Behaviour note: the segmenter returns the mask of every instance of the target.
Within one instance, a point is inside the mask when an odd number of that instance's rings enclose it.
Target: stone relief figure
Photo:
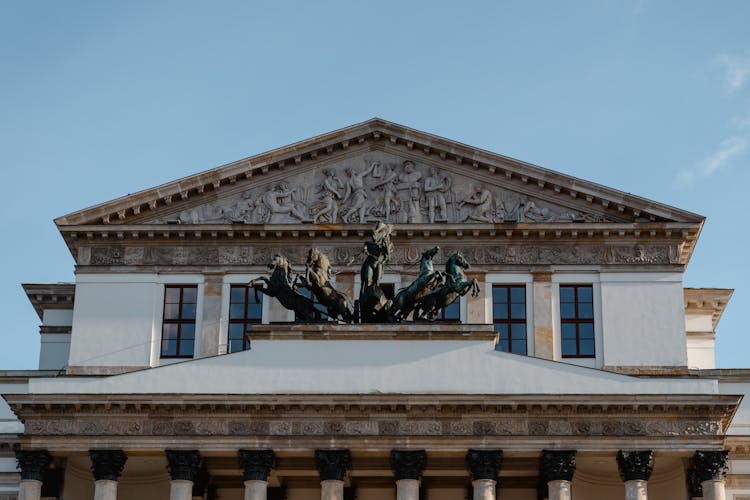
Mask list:
[[[377,171],[373,172],[373,177],[381,179],[371,187],[373,190],[383,188],[383,204],[382,209],[379,214],[387,221],[391,219],[391,212],[395,212],[399,210],[398,197],[398,192],[396,186],[397,175],[394,166],[390,165],[385,168],[383,173]]]
[[[342,182],[331,169],[323,169],[324,178],[323,185],[319,187],[319,193],[321,193],[321,198],[319,202],[316,206],[313,215],[313,223],[317,223],[321,219],[325,220],[330,223],[334,224],[338,222],[339,209],[337,199],[341,199],[343,195],[344,186]]]
[[[407,190],[407,196],[405,201],[406,209],[405,211],[407,223],[423,223],[421,207],[422,189],[421,183],[422,173],[416,169],[414,163],[408,159],[402,164],[403,171],[399,178],[398,190]]]
[[[452,181],[451,177],[447,175],[439,175],[438,170],[434,167],[429,167],[429,176],[425,178],[424,185],[424,190],[428,208],[428,218],[430,223],[437,221],[447,221],[448,217],[447,211],[446,194],[450,189]],[[439,212],[439,216],[435,215]]]
[[[272,189],[267,191],[260,197],[256,203],[256,213],[258,214],[259,222],[266,223],[284,222],[284,215],[290,215],[300,221],[307,219],[306,208],[299,196],[299,188],[291,189],[287,182],[281,182]]]
[[[492,196],[491,192],[480,185],[476,185],[473,194],[468,196],[459,203],[459,208],[466,204],[473,205],[474,207],[469,215],[464,220],[470,219],[475,221],[493,223],[492,206]]]
[[[346,190],[343,199],[344,202],[351,200],[348,209],[344,214],[343,218],[345,222],[354,222],[365,223],[368,208],[367,195],[365,188],[364,178],[373,172],[373,170],[381,164],[378,162],[374,162],[359,173],[349,166],[344,170],[349,177],[346,186]]]
[[[382,222],[378,222],[373,232],[371,241],[365,242],[364,250],[366,257],[360,271],[361,285],[359,300],[360,318],[362,323],[383,322],[387,319],[387,310],[388,302],[380,286],[385,264],[393,253],[394,249],[391,239],[391,234],[394,226]]]

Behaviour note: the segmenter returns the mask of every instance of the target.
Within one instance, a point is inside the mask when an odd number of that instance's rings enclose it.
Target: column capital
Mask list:
[[[317,449],[314,456],[316,466],[319,472],[321,481],[330,480],[339,480],[343,481],[347,470],[351,468],[351,455],[349,450],[325,450]]]
[[[390,456],[390,464],[397,481],[403,479],[410,479],[419,480],[426,465],[426,450],[392,450]]]
[[[622,481],[639,480],[649,481],[654,465],[654,454],[652,450],[629,451],[620,450],[616,458],[620,475]]]
[[[576,450],[543,450],[542,455],[541,474],[545,482],[556,480],[572,481],[573,476],[576,468],[575,458],[576,454]]]
[[[694,463],[699,482],[714,480],[724,481],[728,472],[728,451],[724,450],[716,451],[697,450],[694,455]]]
[[[196,450],[166,450],[166,454],[168,462],[167,468],[170,474],[171,480],[185,480],[195,482],[200,466],[200,453]]]
[[[465,458],[465,465],[471,472],[473,480],[487,479],[496,480],[501,466],[503,454],[501,450],[481,450],[469,449]]]
[[[258,480],[267,481],[270,471],[275,467],[275,454],[273,450],[250,450],[242,449],[238,451],[240,464],[244,471],[244,480]]]
[[[122,471],[127,460],[127,457],[122,450],[116,449],[100,450],[102,449],[91,449],[89,453],[91,461],[91,470],[96,481],[103,480],[117,481]]]
[[[21,480],[30,480],[43,481],[43,475],[52,460],[51,456],[47,450],[19,450],[15,451],[17,466],[20,470]]]

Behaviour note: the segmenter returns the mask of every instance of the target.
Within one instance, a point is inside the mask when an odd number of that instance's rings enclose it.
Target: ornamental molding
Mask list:
[[[714,331],[733,294],[734,289],[703,288],[685,288],[684,292],[685,314],[710,314],[712,318],[712,327]]]

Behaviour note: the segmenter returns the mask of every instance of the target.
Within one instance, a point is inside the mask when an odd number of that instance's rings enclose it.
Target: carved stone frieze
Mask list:
[[[473,480],[479,480],[483,479],[496,480],[501,466],[503,454],[501,450],[480,450],[470,449],[466,455],[465,462],[472,475]]]
[[[540,475],[546,482],[557,480],[571,481],[575,472],[576,466],[575,458],[576,454],[576,450],[542,450],[542,459]]]
[[[318,470],[321,481],[334,480],[343,481],[347,471],[351,468],[351,454],[349,450],[321,450],[315,450],[314,458],[316,466]]]
[[[425,450],[392,450],[390,457],[391,468],[394,472],[395,480],[408,479],[419,480],[425,468],[427,456]]]
[[[127,460],[126,456],[122,450],[116,449],[114,450],[90,450],[91,465],[91,469],[95,480],[102,480],[117,481],[122,471]]]
[[[273,450],[246,450],[243,449],[239,450],[239,463],[244,471],[244,480],[254,480],[267,481],[269,475],[275,464],[275,454]]]
[[[442,251],[435,259],[436,265],[444,264],[445,257],[460,250],[472,265],[548,265],[555,264],[666,265],[679,264],[679,252],[676,245],[665,244],[641,245],[595,245],[531,244],[480,245],[441,245]],[[136,247],[117,245],[97,245],[79,255],[79,265],[90,266],[148,266],[221,265],[266,266],[274,254],[283,254],[293,265],[302,266],[310,245],[291,242],[286,247],[257,244],[250,246],[222,243],[210,246],[202,245],[169,245]],[[362,248],[360,244],[331,246],[317,245],[318,249],[330,257],[334,266],[347,266],[362,259]],[[412,265],[418,262],[421,255],[431,244],[398,246],[390,257],[390,265]]]
[[[565,207],[476,179],[441,170],[435,166],[382,151],[371,151],[361,156],[343,158],[323,167],[299,171],[274,181],[256,184],[244,191],[225,196],[205,204],[195,206],[145,222],[153,223],[216,224],[240,223],[267,224],[303,223],[307,222],[331,224],[348,223],[368,224],[378,221],[393,223],[486,223],[511,221],[520,223],[539,222],[606,222],[606,217]]]
[[[628,451],[619,450],[616,458],[620,475],[623,481],[640,480],[649,481],[654,465],[654,453],[650,450]]]

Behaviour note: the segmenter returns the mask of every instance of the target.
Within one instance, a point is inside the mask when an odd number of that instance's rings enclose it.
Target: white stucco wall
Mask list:
[[[601,297],[601,319],[603,334],[603,366],[688,366],[685,327],[682,275],[678,273],[602,273],[600,277]]]
[[[38,368],[41,370],[60,370],[65,368],[68,364],[71,339],[71,334],[64,334],[57,333],[53,334],[40,334],[40,352]]]

